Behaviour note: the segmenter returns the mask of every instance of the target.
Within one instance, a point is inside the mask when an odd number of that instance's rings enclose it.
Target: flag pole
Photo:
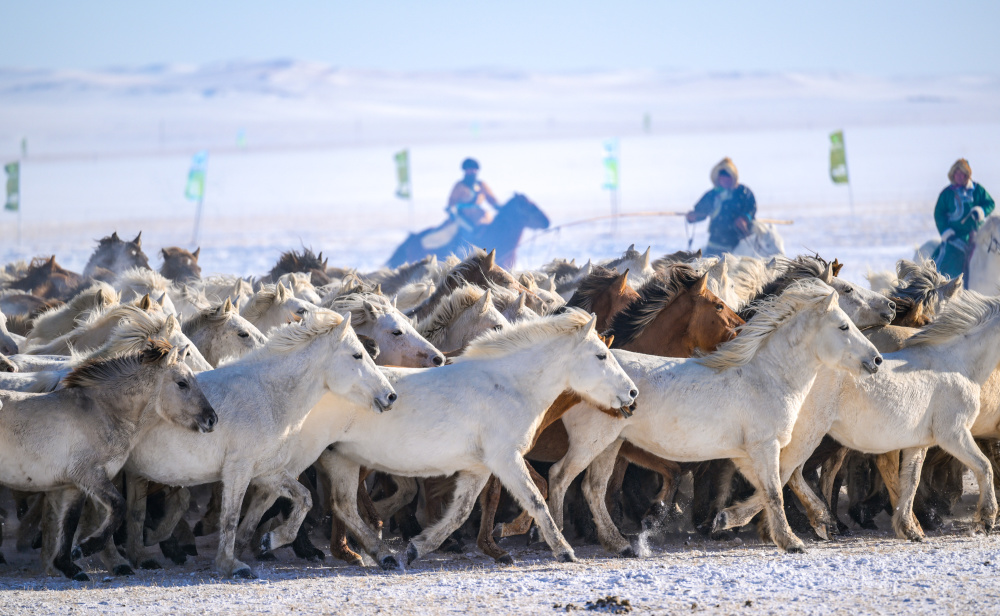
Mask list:
[[[847,175],[848,182],[849,204],[852,221],[855,220],[855,213],[852,182],[846,155],[846,138],[844,138],[842,132],[842,140],[844,147],[844,161],[845,171]]]
[[[203,196],[204,190],[198,199],[192,240],[191,242],[192,246],[197,246],[198,242],[203,205]]]

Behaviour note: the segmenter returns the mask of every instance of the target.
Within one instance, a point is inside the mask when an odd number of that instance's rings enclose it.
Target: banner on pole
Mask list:
[[[619,186],[619,140],[616,138],[604,142],[604,157],[603,161],[604,173],[604,179],[603,188],[610,190],[617,190]]]
[[[830,176],[833,183],[838,184],[849,183],[848,173],[846,159],[846,153],[843,134],[841,129],[830,134]]]
[[[402,199],[411,199],[411,194],[410,171],[409,154],[408,149],[404,149],[394,155],[396,167],[397,183],[396,196]]]
[[[193,156],[191,165],[185,190],[185,197],[189,200],[196,201],[200,201],[204,195],[207,166],[208,152],[206,149],[198,152]]]
[[[4,208],[10,211],[18,211],[20,203],[19,180],[19,162],[13,162],[5,165],[6,178],[6,196]]]

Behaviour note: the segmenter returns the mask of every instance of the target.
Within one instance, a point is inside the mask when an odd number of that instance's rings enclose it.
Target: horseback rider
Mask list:
[[[714,188],[703,195],[691,212],[686,213],[686,220],[690,223],[695,223],[710,217],[709,240],[703,254],[707,256],[717,256],[725,252],[732,252],[743,238],[748,237],[752,231],[752,225],[756,212],[756,203],[754,195],[748,187],[740,184],[737,169],[730,158],[726,157],[713,168],[710,175]]]
[[[954,278],[964,271],[967,251],[972,233],[981,227],[986,217],[991,214],[995,206],[993,199],[983,187],[971,180],[971,167],[966,159],[958,159],[948,172],[948,179],[952,183],[939,194],[934,213],[935,221],[941,236],[941,245],[935,253],[934,259],[940,272]]]
[[[475,159],[467,158],[462,163],[461,167],[465,176],[454,186],[448,201],[446,211],[451,219],[455,221],[467,232],[473,231],[475,227],[490,224],[493,218],[493,213],[482,206],[488,202],[495,210],[501,206],[487,185],[478,179],[479,165]]]

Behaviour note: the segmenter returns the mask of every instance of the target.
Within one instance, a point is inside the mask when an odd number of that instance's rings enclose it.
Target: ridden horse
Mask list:
[[[200,252],[200,246],[193,253],[179,247],[168,247],[160,250],[163,261],[159,273],[176,284],[186,284],[201,281],[201,269],[198,263]]]
[[[109,282],[126,270],[135,267],[139,267],[149,269],[148,259],[141,247],[141,230],[136,238],[130,241],[126,241],[119,238],[116,232],[99,240],[99,245],[88,261],[83,272],[83,276]]]
[[[589,465],[583,491],[596,521],[599,540],[605,548],[620,555],[633,552],[630,543],[619,533],[606,510],[604,495],[622,439],[660,457],[685,462],[724,458],[733,459],[739,469],[766,498],[767,519],[776,545],[787,551],[803,551],[803,543],[791,532],[784,514],[778,471],[779,452],[787,443],[800,406],[824,364],[854,374],[877,371],[882,358],[837,304],[837,293],[819,280],[807,279],[792,284],[782,295],[757,303],[757,315],[740,328],[740,334],[707,356],[691,359],[669,359],[622,351],[615,352],[624,369],[638,382],[642,392],[633,417],[611,421],[579,404],[563,417],[571,443],[567,455],[550,470],[550,508],[558,523],[562,519],[563,497],[570,482]],[[724,528],[728,518],[724,516],[716,519]]]
[[[188,367],[183,362],[184,348],[175,348],[165,341],[148,342],[142,352],[120,355],[112,359],[84,361],[64,379],[64,388],[48,394],[0,393],[4,413],[0,422],[0,483],[17,490],[46,491],[51,498],[46,499],[57,517],[46,543],[46,563],[72,579],[86,581],[87,576],[72,560],[102,551],[112,552],[115,575],[130,574],[131,570],[120,558],[109,540],[125,517],[125,503],[112,482],[139,436],[144,431],[166,423],[191,434],[212,432],[218,418]],[[105,511],[104,519],[96,530],[80,542],[77,556],[72,544],[86,496],[95,499]]]
[[[515,193],[514,197],[501,207],[490,224],[478,227],[468,234],[460,228],[455,237],[445,245],[432,249],[425,248],[422,242],[423,238],[440,227],[409,235],[388,260],[387,267],[393,268],[421,259],[429,254],[444,257],[453,253],[459,254],[473,247],[482,246],[492,247],[497,251],[496,260],[503,268],[512,268],[516,259],[516,250],[523,232],[525,228],[542,229],[548,228],[550,223],[548,218],[537,206],[522,194]]]
[[[281,495],[293,502],[286,529],[265,534],[265,548],[272,549],[291,542],[311,503],[309,491],[283,469],[305,417],[325,392],[332,392],[365,409],[380,412],[390,409],[397,395],[372,361],[350,326],[349,320],[334,312],[316,308],[299,320],[276,328],[270,336],[266,346],[214,370],[197,374],[197,380],[220,417],[220,428],[205,440],[192,440],[187,434],[164,425],[148,431],[135,447],[124,469],[130,474],[128,496],[129,506],[127,555],[134,564],[141,559],[145,513],[146,480],[173,486],[187,486],[222,481],[219,550],[214,565],[223,576],[254,577],[250,567],[238,560],[263,512]],[[258,493],[272,495],[261,510],[248,510],[240,524],[240,512],[246,490],[252,485]]]
[[[5,284],[5,288],[20,290],[24,292],[46,300],[53,299],[66,300],[73,296],[84,282],[83,277],[76,273],[64,269],[56,263],[54,255],[47,259],[41,258],[33,259],[27,271],[22,278]]]

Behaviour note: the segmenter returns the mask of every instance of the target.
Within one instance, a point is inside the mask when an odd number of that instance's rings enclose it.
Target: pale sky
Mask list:
[[[960,73],[1000,75],[1000,0],[816,1],[699,0],[646,2],[619,0],[464,2],[449,0],[396,1],[214,0],[159,2],[102,0],[0,0],[0,18],[5,28],[0,40],[0,67],[95,69],[161,63],[197,63],[284,58],[319,61],[342,67],[409,71],[496,68],[532,71],[648,69],[708,71],[841,71],[885,76]]]

